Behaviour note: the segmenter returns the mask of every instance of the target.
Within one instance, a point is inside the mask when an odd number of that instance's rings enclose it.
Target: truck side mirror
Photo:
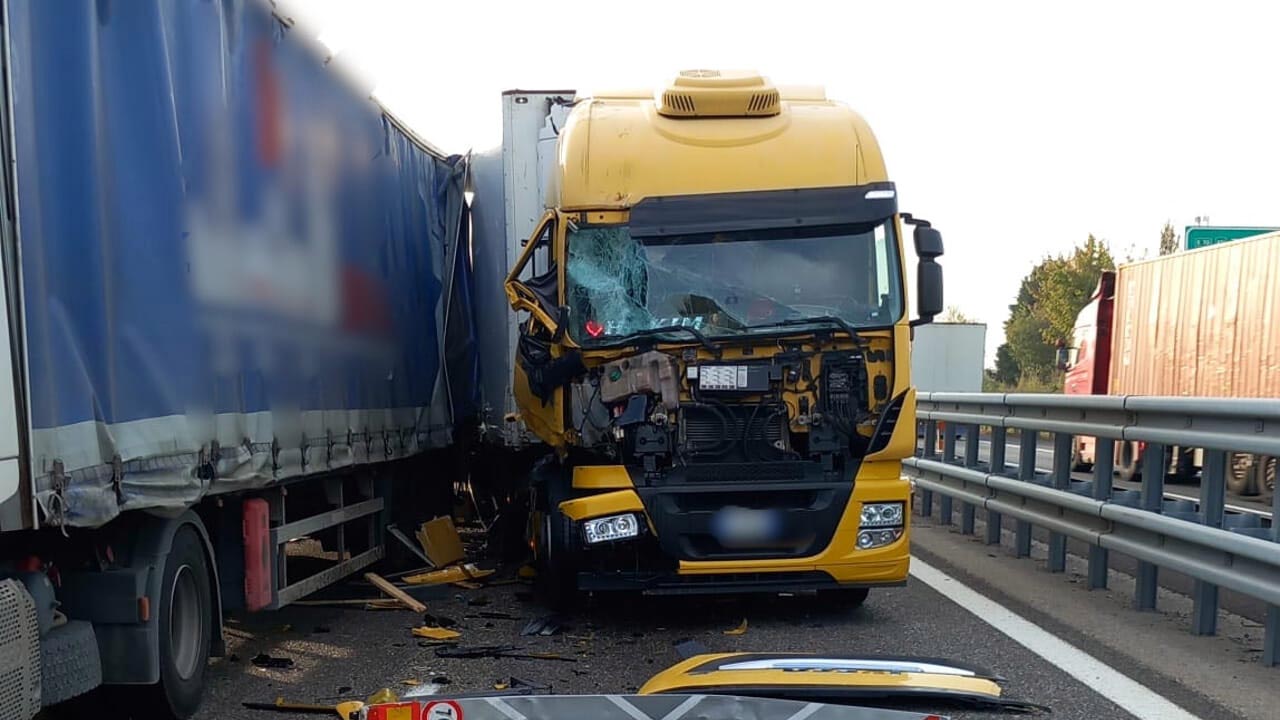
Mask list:
[[[931,323],[934,317],[944,311],[943,280],[942,267],[935,260],[942,255],[944,251],[941,233],[930,225],[929,221],[913,217],[910,213],[904,213],[900,216],[904,222],[913,226],[913,240],[918,258],[917,275],[917,296],[916,307],[919,317],[909,322],[912,327]]]
[[[931,258],[921,257],[918,263],[917,272],[917,311],[919,318],[914,324],[925,324],[931,322],[935,316],[943,312],[944,308],[943,285],[943,273],[941,265]]]
[[[1057,349],[1055,355],[1055,363],[1058,370],[1065,371],[1068,366],[1068,349],[1064,346],[1060,345]]]

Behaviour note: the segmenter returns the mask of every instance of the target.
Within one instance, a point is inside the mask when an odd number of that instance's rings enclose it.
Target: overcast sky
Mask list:
[[[753,68],[781,84],[817,84],[864,115],[878,136],[903,209],[932,220],[945,236],[946,301],[988,325],[988,364],[1002,337],[1001,327],[1020,280],[1043,255],[1066,251],[1091,233],[1109,241],[1115,254],[1154,252],[1165,220],[1180,228],[1207,214],[1214,225],[1280,225],[1280,58],[1275,45],[1280,16],[1278,3],[1082,2],[666,2],[428,2],[420,0],[294,0],[285,4],[303,32],[319,36],[343,65],[355,68],[380,100],[424,137],[450,153],[491,147],[501,142],[500,92],[507,89],[578,89],[660,86],[682,68]]]

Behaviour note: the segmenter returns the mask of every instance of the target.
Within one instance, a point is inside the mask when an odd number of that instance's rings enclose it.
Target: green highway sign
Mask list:
[[[1255,236],[1279,230],[1279,228],[1238,227],[1186,226],[1184,236],[1184,249],[1190,250],[1231,241]]]

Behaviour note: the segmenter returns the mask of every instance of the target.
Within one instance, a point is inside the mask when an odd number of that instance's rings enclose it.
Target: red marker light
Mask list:
[[[585,324],[585,330],[592,338],[599,337],[603,334],[605,329],[603,325],[594,320],[588,320]]]

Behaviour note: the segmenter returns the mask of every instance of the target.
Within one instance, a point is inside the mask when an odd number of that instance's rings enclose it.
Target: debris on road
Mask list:
[[[461,632],[440,627],[432,627],[425,626],[412,629],[412,634],[417,637],[435,640],[448,640],[457,638],[461,636]]]
[[[509,613],[498,611],[481,611],[474,613],[469,613],[463,616],[470,619],[488,619],[515,620],[521,619],[516,616]]]
[[[483,658],[500,658],[546,660],[566,662],[577,662],[577,658],[564,656],[556,653],[526,652],[515,646],[509,645],[493,645],[489,646],[474,646],[470,647],[444,646],[437,647],[435,653],[438,658],[472,659]]]
[[[339,705],[326,705],[295,703],[289,702],[282,697],[277,697],[274,702],[242,702],[243,708],[285,713],[310,714],[323,714],[328,715],[339,713]]]
[[[431,627],[451,628],[457,626],[457,621],[450,617],[433,615],[426,612],[423,616],[423,625]]]
[[[746,634],[748,627],[748,622],[746,618],[744,618],[739,626],[735,628],[723,631],[723,634],[729,636],[740,636]]]
[[[493,574],[494,570],[477,568],[474,564],[468,563],[467,564],[457,565],[417,575],[411,575],[403,578],[404,582],[413,585],[431,585],[451,583],[456,584],[461,584],[471,581],[481,579]]]
[[[467,599],[466,604],[471,607],[481,607],[490,605],[490,600],[485,597],[476,597]]]
[[[394,585],[377,574],[372,572],[364,574],[364,578],[384,593],[398,601],[406,607],[420,614],[426,612],[426,606]]]
[[[387,532],[415,555],[430,566],[434,567],[438,567],[419,545],[410,540],[400,529],[393,524],[386,526]]]
[[[549,636],[559,633],[562,629],[562,621],[557,615],[549,615],[531,620],[521,631],[521,636],[530,636],[534,635]]]
[[[251,659],[252,664],[259,668],[278,669],[287,669],[294,667],[294,662],[291,658],[285,657],[274,657],[265,653],[260,653]]]
[[[417,531],[416,536],[429,561],[434,567],[442,568],[462,560],[465,556],[463,545],[451,518],[447,516],[441,516],[422,524]]]
[[[697,655],[707,654],[710,652],[703,643],[697,640],[688,638],[675,641],[674,647],[678,656],[683,660],[686,660]]]
[[[384,687],[376,691],[367,698],[365,702],[370,705],[374,705],[391,703],[395,703],[399,699],[395,693],[388,688]]]

